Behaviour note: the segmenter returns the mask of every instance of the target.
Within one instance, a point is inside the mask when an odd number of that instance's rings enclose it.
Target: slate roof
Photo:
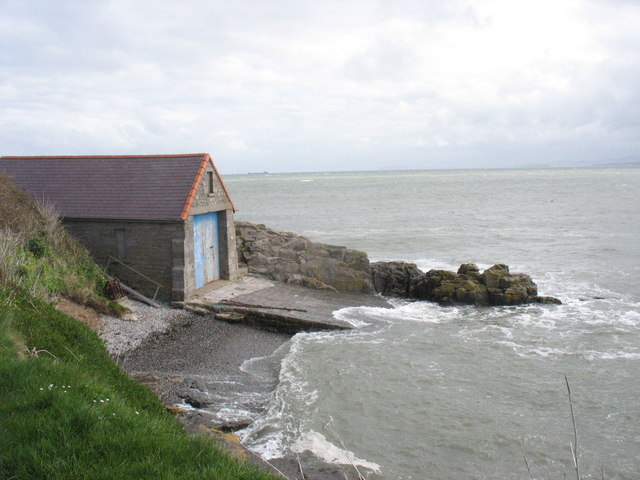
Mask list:
[[[200,153],[181,155],[110,156],[4,157],[0,157],[0,174],[5,174],[12,178],[19,187],[38,200],[54,204],[62,217],[73,218],[167,220],[186,219],[197,188],[207,165],[210,161],[233,209],[233,204],[209,154]]]

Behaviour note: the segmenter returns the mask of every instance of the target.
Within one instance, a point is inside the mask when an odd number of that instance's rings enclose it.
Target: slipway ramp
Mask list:
[[[214,283],[200,290],[186,302],[179,302],[178,306],[203,315],[210,315],[219,320],[248,324],[268,329],[292,334],[303,331],[341,330],[354,328],[347,322],[334,318],[333,312],[342,308],[360,306],[389,307],[388,302],[380,296],[363,294],[354,294],[314,289],[272,281],[262,277],[251,275],[245,275],[235,282],[226,281]]]

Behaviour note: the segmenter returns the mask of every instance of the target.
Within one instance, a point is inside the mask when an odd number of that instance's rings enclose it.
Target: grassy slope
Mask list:
[[[71,478],[112,479],[119,478],[180,479],[265,479],[270,477],[231,458],[210,439],[187,436],[178,423],[165,410],[150,390],[129,379],[108,356],[102,342],[92,330],[58,311],[47,303],[25,297],[16,302],[14,296],[14,308],[4,309],[0,315],[0,465],[0,478],[33,479],[67,479]]]
[[[6,213],[15,211],[5,208],[5,217],[0,219],[0,244],[5,246],[0,263],[0,478],[5,479],[177,479],[268,479],[272,477],[228,456],[211,438],[188,436],[174,418],[166,412],[158,399],[146,388],[131,380],[110,358],[97,334],[76,320],[57,311],[49,300],[56,294],[84,298],[87,303],[105,303],[94,293],[99,282],[98,270],[87,262],[88,255],[54,226],[55,230],[44,230],[37,209],[25,208],[20,219],[7,220]],[[39,258],[23,247],[35,235],[47,241],[47,252]],[[0,181],[0,197],[13,198],[7,191],[7,183]],[[18,200],[33,208],[24,197]],[[72,282],[60,275],[73,275]],[[63,245],[71,245],[73,252]]]

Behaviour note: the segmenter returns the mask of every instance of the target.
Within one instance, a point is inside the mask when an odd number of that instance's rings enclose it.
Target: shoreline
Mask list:
[[[127,305],[137,319],[124,320],[106,316],[101,317],[100,335],[113,359],[134,379],[151,388],[187,431],[214,436],[229,448],[231,453],[274,474],[284,473],[290,479],[302,479],[297,457],[293,455],[266,461],[242,445],[233,432],[246,427],[268,408],[272,393],[277,387],[281,361],[271,356],[281,348],[285,347],[294,334],[271,331],[255,326],[228,323],[182,310],[165,307],[157,309],[132,301]],[[304,476],[307,480],[331,480],[358,479],[347,465],[327,464],[318,459],[303,464]],[[246,371],[245,362],[256,359],[271,362],[256,375]]]

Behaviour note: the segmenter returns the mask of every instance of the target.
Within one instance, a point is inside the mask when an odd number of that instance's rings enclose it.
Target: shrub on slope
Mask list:
[[[8,177],[0,175],[0,283],[24,290],[34,297],[50,300],[61,294],[79,302],[105,310],[106,302],[99,294],[104,283],[104,277],[86,249],[66,233],[59,220],[53,207],[40,204],[18,189]]]

